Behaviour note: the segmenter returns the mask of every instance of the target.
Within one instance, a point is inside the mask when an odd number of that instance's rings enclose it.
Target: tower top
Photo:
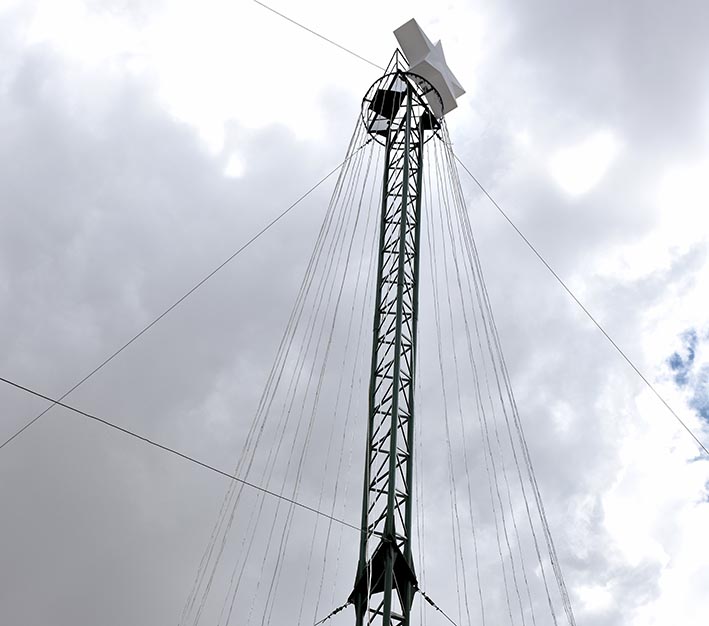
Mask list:
[[[394,31],[400,47],[409,64],[408,71],[424,78],[437,90],[440,99],[428,96],[428,101],[436,117],[440,118],[458,106],[456,100],[466,92],[447,65],[440,39],[434,46],[415,20],[413,18]]]

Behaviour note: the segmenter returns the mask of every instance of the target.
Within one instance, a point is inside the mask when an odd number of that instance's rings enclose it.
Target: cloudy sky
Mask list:
[[[364,93],[381,71],[285,21],[253,2],[210,0],[0,0],[0,375],[55,397],[63,394],[343,160]],[[709,8],[700,0],[603,2],[431,2],[273,3],[274,7],[383,66],[396,46],[392,30],[414,16],[433,40],[442,39],[448,61],[467,92],[448,119],[455,151],[698,437],[709,446],[709,212]],[[590,322],[465,174],[461,176],[491,299],[551,527],[578,623],[595,626],[705,625],[709,608],[709,460]],[[188,599],[228,481],[64,410],[54,409],[0,452],[0,622],[10,625],[177,624]],[[335,184],[334,177],[72,395],[66,401],[231,472],[237,461]],[[355,572],[356,536],[335,529],[328,556],[310,548],[313,515],[295,514],[285,579],[269,610],[263,590],[238,597],[231,624],[258,623],[268,609],[274,623],[295,623],[301,597],[309,599],[303,615],[314,613],[314,591],[301,583],[327,572],[319,616],[346,600]],[[424,364],[422,370],[424,448],[427,590],[461,624],[455,589],[448,508],[443,438]],[[200,623],[218,623],[235,563],[245,562],[245,588],[271,576],[266,530],[246,559],[243,540],[259,500],[245,491]],[[346,432],[344,477],[337,490],[336,515],[357,520],[365,421],[357,414]],[[299,498],[329,511],[316,471],[333,474],[324,450],[345,431],[342,421],[317,422]],[[46,402],[5,385],[0,390],[2,442],[47,406]],[[421,323],[422,355],[433,329],[424,304]],[[268,484],[278,490],[287,471],[277,466]],[[265,499],[264,515],[284,515]],[[495,591],[490,589],[489,617],[496,616]]]

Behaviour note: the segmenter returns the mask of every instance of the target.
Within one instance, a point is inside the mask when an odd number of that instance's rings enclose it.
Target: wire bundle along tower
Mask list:
[[[354,588],[348,600],[355,606],[356,626],[368,624],[408,626],[417,582],[412,555],[414,399],[417,332],[422,185],[424,144],[439,131],[442,117],[456,105],[455,99],[465,92],[446,65],[440,41],[434,46],[413,19],[394,31],[404,55],[397,50],[384,75],[373,84],[363,99],[362,118],[368,132],[385,149],[368,416],[367,440],[359,558]]]

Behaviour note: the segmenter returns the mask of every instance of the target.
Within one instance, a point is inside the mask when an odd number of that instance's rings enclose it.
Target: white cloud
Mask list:
[[[38,2],[26,32],[27,44],[50,43],[73,63],[96,68],[121,55],[133,54],[135,58],[141,57],[143,40],[140,31],[127,22],[110,13],[91,11],[88,5],[83,0],[65,0],[61,2]]]
[[[589,191],[599,183],[620,151],[620,143],[614,134],[609,131],[598,131],[576,144],[557,150],[548,162],[553,177],[563,190],[572,195],[581,195]]]
[[[614,600],[614,596],[612,592],[608,590],[606,586],[600,585],[590,585],[588,586],[581,586],[577,591],[585,610],[592,612],[602,612],[611,606]]]
[[[235,153],[230,155],[226,164],[224,171],[225,175],[234,178],[238,178],[242,176],[244,172],[245,165],[242,157]]]
[[[672,164],[668,169],[660,181],[657,198],[662,210],[661,231],[670,246],[685,246],[709,236],[709,213],[706,209],[709,204],[709,159],[687,164]]]

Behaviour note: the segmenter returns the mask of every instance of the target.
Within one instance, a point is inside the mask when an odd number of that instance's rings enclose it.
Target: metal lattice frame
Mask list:
[[[411,554],[414,400],[418,298],[422,168],[424,142],[440,127],[425,99],[438,96],[428,82],[400,68],[400,56],[394,55],[393,69],[372,86],[364,101],[364,121],[373,137],[385,145],[384,179],[380,231],[380,242],[374,318],[374,337],[369,397],[368,443],[365,470],[360,556],[355,586],[350,598],[355,607],[356,624],[407,625],[417,583]]]

